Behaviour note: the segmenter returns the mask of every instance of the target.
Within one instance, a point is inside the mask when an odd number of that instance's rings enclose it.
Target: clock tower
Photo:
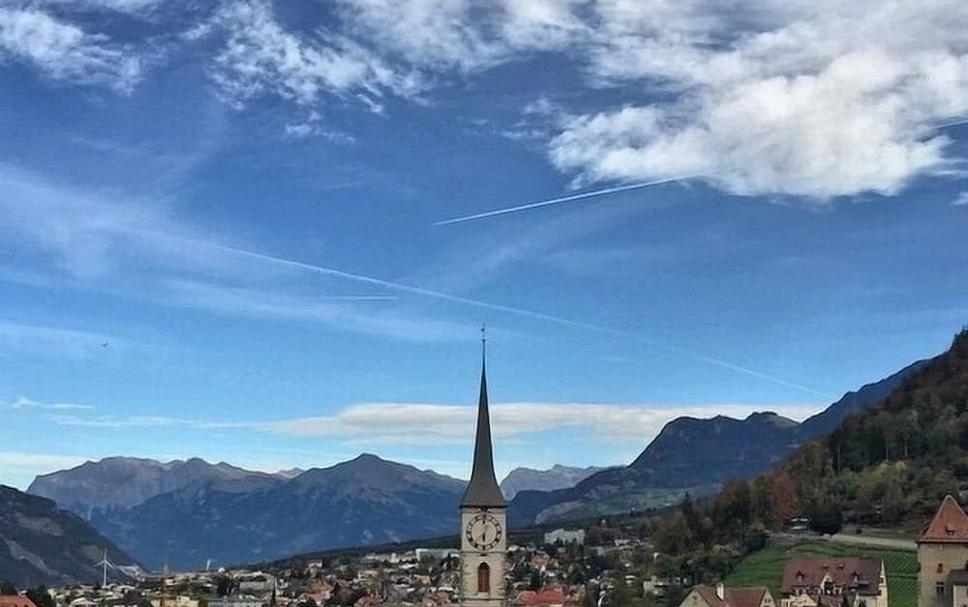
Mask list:
[[[507,543],[506,504],[494,474],[485,367],[486,355],[482,359],[482,368],[473,464],[471,476],[460,505],[461,539],[460,559],[461,563],[461,603],[466,607],[503,607],[505,603],[505,566]]]

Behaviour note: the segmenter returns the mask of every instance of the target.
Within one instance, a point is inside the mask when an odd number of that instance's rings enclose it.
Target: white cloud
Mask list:
[[[325,416],[247,422],[180,418],[161,416],[81,416],[66,414],[52,414],[48,416],[53,423],[70,426],[119,429],[126,428],[180,428],[204,430],[218,429],[261,432],[298,437],[327,436],[357,445],[417,444],[460,444],[472,441],[476,406],[411,403],[363,403],[349,406],[333,414]],[[558,430],[578,431],[595,440],[643,445],[652,440],[667,422],[681,416],[709,418],[719,415],[743,418],[754,412],[768,410],[800,421],[824,408],[816,403],[776,404],[707,403],[695,405],[564,403],[519,402],[491,404],[492,429],[495,436],[507,439]]]
[[[50,78],[84,84],[106,85],[121,92],[129,92],[141,77],[142,68],[140,57],[130,49],[111,41],[106,35],[88,33],[76,25],[60,21],[40,10],[0,8],[0,60],[23,62],[29,64]]]
[[[168,0],[40,0],[47,4],[54,4],[59,5],[76,10],[98,10],[137,14],[154,8],[164,4]]]
[[[93,406],[84,404],[70,403],[48,403],[36,401],[23,397],[21,397],[10,403],[9,408],[13,410],[69,411],[88,411],[96,409]]]
[[[865,193],[896,194],[914,177],[950,169],[945,152],[947,139],[932,128],[946,118],[968,112],[968,8],[961,2],[780,3],[769,0],[722,8],[717,3],[698,1],[681,3],[602,1],[596,6],[602,19],[589,68],[591,77],[635,88],[646,82],[672,93],[663,100],[636,102],[633,88],[626,108],[574,117],[550,143],[549,154],[557,168],[577,175],[580,181],[641,180],[690,175],[735,194],[804,196],[824,203],[832,197]]]
[[[339,4],[341,15],[352,31],[360,37],[371,40],[387,54],[393,53],[404,58],[408,63],[438,72],[455,69],[466,72],[493,64],[504,52],[497,41],[487,39],[474,19],[488,18],[489,12],[485,9],[475,9],[473,2],[464,0],[342,0]]]
[[[321,30],[309,35],[299,35],[287,30],[276,20],[269,3],[262,0],[245,0],[228,3],[218,12],[211,25],[210,34],[223,36],[224,42],[214,61],[213,77],[222,94],[230,103],[239,106],[260,95],[274,94],[304,106],[315,105],[324,93],[344,97],[354,96],[371,108],[378,105],[375,100],[388,93],[404,96],[414,95],[420,86],[413,75],[393,68],[382,58],[349,38]]]
[[[340,13],[350,32],[370,42],[387,55],[403,57],[409,64],[438,76],[473,73],[518,58],[521,53],[567,49],[588,37],[592,28],[576,14],[586,3],[582,0],[502,0],[492,3],[479,3],[472,0],[339,0]]]
[[[952,203],[955,206],[968,206],[968,191],[961,191]]]
[[[823,408],[816,404],[753,405],[743,404],[700,404],[696,405],[549,403],[522,402],[491,404],[491,417],[493,432],[497,437],[513,437],[564,429],[580,430],[583,434],[599,440],[631,442],[644,445],[652,439],[666,423],[680,416],[707,418],[721,415],[744,417],[756,411],[771,410],[800,420]],[[464,443],[472,440],[476,406],[402,403],[373,403],[353,405],[333,415],[267,422],[255,426],[264,430],[293,436],[338,436],[365,444],[423,443],[427,441]]]
[[[291,101],[305,119],[289,120],[284,128],[291,137],[319,135],[343,142],[349,136],[324,127],[312,112],[332,98],[342,105],[384,113],[388,97],[420,100],[435,83],[463,77],[540,52],[553,52],[576,63],[585,75],[584,87],[607,86],[623,100],[607,110],[572,107],[544,117],[529,115],[519,124],[497,130],[514,139],[545,142],[552,163],[577,183],[650,180],[688,175],[736,195],[797,196],[808,202],[827,204],[834,197],[874,193],[894,196],[917,177],[953,172],[956,168],[941,124],[968,114],[968,7],[961,0],[821,2],[766,0],[726,4],[712,0],[500,0],[489,4],[466,0],[339,0],[326,27],[308,31],[291,26],[275,14],[271,0],[226,0],[189,33],[168,43],[214,41],[198,46],[211,56],[209,68],[220,95],[237,108],[265,95]],[[0,9],[0,56],[29,62],[53,78],[106,84],[129,91],[141,73],[137,52],[37,10]],[[81,6],[131,14],[159,7],[162,0],[83,0]]]

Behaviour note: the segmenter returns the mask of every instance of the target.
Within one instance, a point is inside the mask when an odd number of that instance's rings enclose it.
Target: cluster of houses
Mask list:
[[[409,607],[440,607],[459,603],[459,551],[451,549],[420,548],[406,552],[372,553],[356,558],[330,562],[311,560],[300,563],[297,568],[270,572],[243,570],[144,576],[131,584],[77,585],[49,590],[54,605],[64,607],[374,607],[381,605],[401,605]],[[881,559],[828,556],[797,556],[786,562],[777,595],[767,587],[729,587],[722,585],[695,585],[678,607],[889,607],[888,576]],[[968,607],[968,516],[954,497],[946,497],[918,542],[919,580],[918,607]],[[586,593],[589,585],[599,584],[599,598],[610,594],[605,578],[569,584],[567,568],[561,566],[553,549],[543,550],[534,546],[509,546],[508,553],[509,571],[525,570],[526,576],[510,576],[507,604],[518,607],[568,607],[591,603]],[[638,540],[617,539],[608,546],[584,547],[585,531],[558,529],[544,535],[545,545],[581,547],[584,555],[613,554],[618,562],[629,562],[632,552],[649,548]],[[655,579],[643,582],[627,575],[626,584],[642,584],[643,594],[661,598],[668,583],[683,582]],[[39,607],[24,595],[0,596],[0,607]],[[596,607],[613,607],[606,601]],[[610,583],[621,583],[621,575]]]
[[[753,587],[695,586],[680,607],[889,607],[887,576],[883,562],[879,559],[832,557],[796,557],[785,564],[778,606],[768,587]],[[918,607],[968,607],[968,516],[955,498],[949,495],[944,500],[917,543],[918,570]]]
[[[722,583],[714,587],[702,585],[694,587],[684,600],[680,607],[888,607],[887,578],[883,562],[877,559],[834,557],[795,557],[786,563],[780,589],[779,604],[766,586],[746,587],[725,587]]]

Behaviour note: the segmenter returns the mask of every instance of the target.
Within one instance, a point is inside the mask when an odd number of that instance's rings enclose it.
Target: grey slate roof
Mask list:
[[[482,361],[482,367],[474,457],[471,478],[461,501],[461,507],[505,507],[505,501],[495,476],[493,462],[485,366]]]

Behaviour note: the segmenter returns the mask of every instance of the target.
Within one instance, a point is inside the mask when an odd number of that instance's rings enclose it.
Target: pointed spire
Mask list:
[[[489,408],[486,379],[486,339],[485,328],[482,326],[482,361],[477,424],[473,464],[471,477],[461,502],[461,506],[485,507],[501,507],[505,505],[505,500],[495,477],[489,416]]]

